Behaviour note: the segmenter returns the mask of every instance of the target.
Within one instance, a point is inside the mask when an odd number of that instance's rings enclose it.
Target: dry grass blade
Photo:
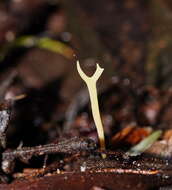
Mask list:
[[[139,155],[145,151],[147,149],[161,136],[162,132],[161,130],[158,130],[154,132],[139,143],[131,148],[126,154],[127,155],[131,156],[135,156]]]

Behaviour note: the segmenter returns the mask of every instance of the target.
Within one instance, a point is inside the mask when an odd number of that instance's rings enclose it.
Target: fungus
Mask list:
[[[97,130],[101,150],[104,150],[105,148],[105,140],[103,127],[100,115],[98,100],[97,93],[96,83],[97,81],[100,77],[104,69],[99,66],[99,64],[97,64],[97,67],[95,73],[90,77],[85,74],[82,70],[80,66],[79,61],[77,61],[77,68],[78,72],[83,80],[84,80],[88,88],[89,93],[90,97],[92,113],[93,117]],[[106,155],[102,154],[103,157],[106,157],[104,156]]]

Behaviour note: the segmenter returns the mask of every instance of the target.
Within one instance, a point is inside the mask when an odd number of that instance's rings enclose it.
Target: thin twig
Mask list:
[[[91,151],[95,149],[96,147],[96,145],[93,140],[89,139],[73,138],[72,139],[66,140],[61,142],[57,144],[52,144],[42,145],[34,147],[25,147],[19,148],[15,150],[9,150],[2,153],[2,168],[5,173],[10,173],[13,171],[14,165],[15,160],[18,159],[26,163],[34,156],[38,156],[50,154],[64,153],[67,154],[75,154],[79,152],[86,151]]]

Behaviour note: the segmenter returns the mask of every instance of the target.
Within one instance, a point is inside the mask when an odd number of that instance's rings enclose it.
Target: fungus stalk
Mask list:
[[[98,100],[97,96],[97,92],[96,83],[99,78],[101,75],[104,69],[102,68],[97,64],[97,67],[95,73],[90,77],[85,74],[82,70],[80,66],[79,61],[77,61],[77,68],[78,72],[83,80],[84,80],[88,88],[89,93],[90,97],[92,112],[93,118],[97,129],[100,145],[101,150],[104,150],[105,148],[105,140],[103,127],[100,115]],[[105,155],[101,155],[104,157],[105,157]]]

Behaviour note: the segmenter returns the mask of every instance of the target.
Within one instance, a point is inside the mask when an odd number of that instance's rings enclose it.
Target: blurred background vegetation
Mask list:
[[[101,88],[105,88],[112,83],[119,85],[113,98],[117,96],[121,103],[111,103],[107,106],[114,104],[118,108],[123,108],[119,115],[122,119],[117,123],[118,127],[123,118],[120,114],[130,113],[130,108],[135,113],[137,122],[142,125],[154,124],[155,126],[159,121],[159,114],[157,122],[152,121],[152,110],[159,113],[159,105],[163,102],[166,106],[168,103],[162,97],[163,91],[171,89],[172,79],[171,53],[172,45],[172,4],[170,0],[110,0],[106,1],[102,0],[95,0],[93,1],[83,0],[0,0],[0,88],[1,86],[0,98],[7,98],[24,93],[31,95],[32,99],[27,99],[24,105],[32,111],[32,115],[22,114],[24,124],[20,123],[20,126],[25,125],[25,121],[31,121],[30,126],[42,126],[44,131],[49,130],[44,126],[44,122],[55,121],[61,122],[64,117],[64,113],[68,113],[70,103],[72,102],[83,87],[83,84],[76,70],[76,60],[79,59],[86,73],[91,74],[95,68],[95,63],[98,61],[105,70],[99,84]],[[135,93],[140,96],[148,97],[150,104],[145,103],[144,110],[150,109],[148,116],[151,117],[150,122],[142,121],[144,117],[138,117],[143,111],[138,112],[136,107],[138,102]],[[124,94],[126,101],[123,106],[119,106],[123,101],[120,94]],[[126,86],[132,87],[134,90],[125,91]],[[127,101],[126,97],[133,96],[132,101]],[[171,111],[166,120],[171,121]],[[21,110],[25,110],[24,106],[19,105]],[[127,104],[131,104],[127,113]],[[144,93],[143,86],[148,86]],[[122,87],[122,92],[120,92],[120,80]],[[118,120],[116,112],[114,121]],[[80,103],[84,100],[85,92]],[[45,106],[44,101],[49,103]],[[30,101],[34,104],[30,106]],[[129,121],[134,119],[129,117]],[[140,102],[144,104],[141,98]],[[146,92],[149,96],[145,96]],[[163,99],[159,104],[161,98]]]
[[[134,81],[136,85],[151,84],[164,88],[171,86],[171,38],[172,6],[170,1],[166,0],[152,0],[148,1],[144,0],[126,0],[122,1],[118,0],[110,0],[106,2],[102,0],[95,0],[91,3],[86,0],[8,0],[0,2],[0,62],[2,71],[7,70],[16,64],[19,65],[18,70],[26,84],[30,86],[40,87],[44,83],[52,80],[60,76],[65,76],[66,86],[71,85],[77,88],[81,85],[71,84],[71,78],[77,83],[74,63],[76,59],[82,60],[83,66],[92,67],[96,61],[100,62],[105,68],[107,76],[119,76]],[[63,95],[67,93],[64,89]],[[72,70],[66,69],[71,67]],[[41,63],[42,67],[39,67]]]

